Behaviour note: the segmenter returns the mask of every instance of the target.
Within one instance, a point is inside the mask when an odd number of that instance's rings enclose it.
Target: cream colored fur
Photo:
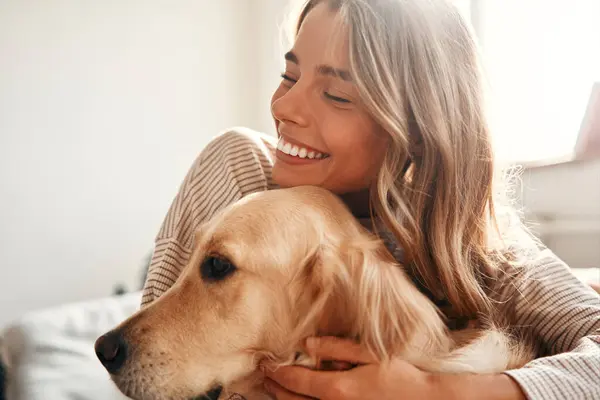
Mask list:
[[[297,357],[304,339],[312,335],[334,335],[357,339],[381,360],[401,357],[428,371],[488,373],[519,367],[532,358],[530,354],[498,329],[472,329],[452,334],[448,332],[438,310],[411,282],[380,241],[362,227],[338,198],[325,190],[312,187],[297,187],[254,194],[243,199],[216,216],[198,232],[191,260],[174,286],[153,303],[120,325],[129,345],[128,359],[122,370],[111,378],[124,393],[135,399],[191,399],[219,384],[225,387],[224,393],[239,392],[249,400],[267,398],[261,390],[262,380],[259,365],[275,366],[297,363],[313,367],[316,363],[305,356]],[[204,282],[199,267],[207,254],[228,258],[238,269],[221,282]]]

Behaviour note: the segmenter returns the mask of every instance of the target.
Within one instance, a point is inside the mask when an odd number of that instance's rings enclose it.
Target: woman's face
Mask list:
[[[387,136],[367,113],[359,98],[357,90],[350,77],[347,34],[339,29],[341,25],[337,22],[338,15],[324,1],[309,12],[296,38],[293,48],[286,55],[286,69],[281,83],[272,98],[272,111],[279,137],[279,143],[273,170],[273,180],[282,187],[305,185],[320,186],[339,194],[357,192],[368,187],[378,170],[388,142]]]

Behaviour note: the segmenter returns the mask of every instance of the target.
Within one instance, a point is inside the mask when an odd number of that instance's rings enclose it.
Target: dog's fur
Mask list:
[[[335,335],[358,340],[380,360],[400,357],[427,371],[489,373],[520,367],[532,358],[531,352],[497,328],[474,328],[454,333],[448,331],[438,310],[428,298],[418,291],[381,242],[359,224],[335,195],[311,186],[257,193],[242,199],[219,214],[197,232],[191,260],[173,287],[151,304],[117,327],[124,333],[129,349],[126,364],[112,379],[125,394],[135,399],[191,399],[221,384],[225,388],[222,397],[231,392],[241,393],[249,400],[269,398],[263,393],[260,363],[272,366],[297,363],[314,366],[314,361],[297,355],[305,338],[314,335]],[[221,282],[204,282],[201,276],[200,265],[207,254],[228,258],[236,267],[236,271]]]

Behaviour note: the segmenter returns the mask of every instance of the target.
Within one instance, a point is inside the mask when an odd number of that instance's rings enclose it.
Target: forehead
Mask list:
[[[272,236],[272,228],[274,224],[269,222],[273,217],[275,210],[271,208],[269,202],[263,201],[263,199],[255,199],[252,201],[244,201],[247,199],[242,199],[239,204],[237,203],[230,206],[225,210],[210,221],[200,233],[199,244],[208,247],[214,247],[215,245],[230,241],[234,241],[239,245],[250,245],[268,236]]]
[[[242,199],[214,218],[197,234],[197,250],[202,254],[211,253],[221,255],[241,264],[244,269],[250,269],[255,264],[254,260],[267,263],[272,260],[280,263],[284,261],[279,255],[281,249],[286,248],[286,244],[299,241],[295,236],[304,231],[302,224],[303,211],[310,206],[301,204],[289,198],[285,199],[278,193],[266,193],[260,196]]]
[[[277,269],[290,266],[294,261],[302,258],[314,248],[321,236],[317,232],[327,231],[332,234],[337,219],[345,215],[339,204],[326,199],[334,196],[323,191],[306,193],[299,188],[298,190],[277,190],[264,192],[241,199],[219,215],[212,219],[197,235],[196,257],[201,257],[211,253],[228,258],[242,270],[256,270],[271,266]]]
[[[340,14],[335,10],[330,8],[326,1],[320,3],[308,13],[299,30],[293,48],[294,53],[299,57],[301,65],[308,64],[330,64],[336,67],[343,67],[349,65],[348,52],[348,38],[347,29]]]

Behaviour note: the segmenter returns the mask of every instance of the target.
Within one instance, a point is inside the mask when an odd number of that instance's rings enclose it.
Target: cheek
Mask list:
[[[389,143],[388,136],[370,124],[362,124],[347,124],[344,128],[333,130],[330,136],[328,146],[334,156],[334,161],[336,165],[337,173],[346,175],[348,179],[365,182],[371,180],[378,170]]]
[[[214,339],[219,341],[222,349],[228,349],[227,352],[232,353],[261,347],[263,340],[269,329],[273,324],[272,317],[275,300],[269,288],[263,283],[245,275],[244,279],[240,279],[235,286],[227,288],[228,294],[219,304],[222,312],[215,324],[215,332],[219,332]]]

